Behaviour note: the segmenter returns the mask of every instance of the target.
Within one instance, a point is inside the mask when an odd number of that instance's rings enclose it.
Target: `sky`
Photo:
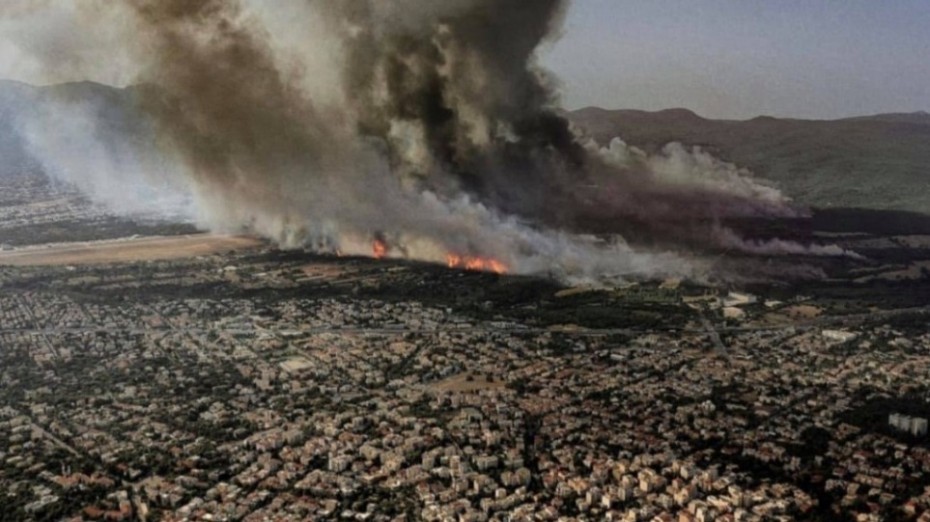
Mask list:
[[[889,112],[930,111],[930,0],[573,0],[560,38],[541,50],[541,63],[559,78],[563,104],[569,109],[591,106],[653,110],[684,107],[711,118],[749,118],[759,115],[808,118],[833,118]],[[103,72],[92,80],[119,85],[132,83],[135,73],[132,61],[100,35],[78,30],[74,20],[87,14],[71,5],[82,3],[74,0],[0,0],[0,77],[41,84],[82,79],[77,72],[86,70],[88,56],[94,56],[94,68]],[[49,56],[48,47],[56,48],[54,64],[35,60],[34,55]],[[108,57],[107,64],[98,63],[100,54]],[[119,21],[94,21],[114,25]]]
[[[750,118],[761,114],[779,117],[832,118],[888,112],[930,111],[930,0],[574,0],[560,40],[542,52],[542,63],[561,78],[564,104],[570,109],[588,106],[653,110],[683,106],[709,118]]]

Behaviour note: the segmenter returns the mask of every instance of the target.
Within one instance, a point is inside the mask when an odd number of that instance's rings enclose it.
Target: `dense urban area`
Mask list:
[[[463,271],[408,262],[324,256],[263,246],[184,259],[46,266],[0,266],[0,520],[571,520],[683,521],[818,520],[930,520],[930,323],[929,236],[862,233],[841,236],[866,259],[823,268],[828,278],[799,288],[769,283],[735,287],[677,281],[630,283],[614,287],[567,287],[539,279]],[[96,230],[105,221],[116,238],[145,232],[188,233],[188,228],[126,222],[52,193],[48,185],[25,177],[8,181],[3,193],[22,196],[2,203],[0,231],[18,230],[1,255],[60,241],[63,229]]]

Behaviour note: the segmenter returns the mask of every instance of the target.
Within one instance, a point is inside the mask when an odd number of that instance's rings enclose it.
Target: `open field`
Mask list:
[[[506,388],[506,383],[499,381],[489,381],[486,375],[479,375],[472,373],[466,372],[436,383],[431,386],[431,389],[438,392],[475,392],[485,390],[500,390]]]
[[[87,265],[173,259],[201,256],[236,250],[244,250],[259,247],[263,243],[255,238],[236,236],[225,236],[204,234],[170,237],[153,237],[91,242],[76,244],[65,244],[28,248],[11,251],[0,252],[0,265],[13,266],[36,266]]]

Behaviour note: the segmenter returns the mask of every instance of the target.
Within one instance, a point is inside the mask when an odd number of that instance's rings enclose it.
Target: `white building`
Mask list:
[[[910,429],[911,434],[917,437],[922,437],[927,435],[928,431],[928,419],[924,418],[918,418],[914,417],[916,418],[912,418]]]
[[[922,437],[928,434],[928,419],[920,417],[913,417],[897,413],[889,414],[889,425],[896,430],[901,432],[908,433],[916,437]]]
[[[753,295],[749,294],[734,292],[730,292],[723,300],[722,305],[725,307],[736,307],[749,305],[757,303],[757,297]]]
[[[859,335],[855,333],[843,330],[823,330],[821,334],[823,337],[831,341],[842,342],[846,342],[850,341],[854,339]]]

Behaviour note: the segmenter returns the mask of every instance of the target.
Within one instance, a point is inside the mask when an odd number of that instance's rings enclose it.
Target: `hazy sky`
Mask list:
[[[743,118],[758,115],[828,118],[884,112],[930,110],[930,0],[574,0],[562,39],[544,54],[544,63],[559,75],[563,83],[565,104],[572,109],[594,104],[609,108],[659,109],[684,106],[706,116]]]
[[[746,118],[761,114],[814,118],[829,118],[885,112],[930,110],[930,0],[574,0],[561,39],[543,50],[543,63],[562,79],[565,106],[573,109],[593,104],[608,108],[659,109],[684,106],[708,117]],[[134,81],[134,63],[100,33],[81,30],[74,21],[88,15],[75,7],[83,0],[0,0],[0,77],[42,84],[79,79],[89,64],[101,72],[92,80],[121,85]],[[119,26],[119,20],[92,20],[106,27]]]

